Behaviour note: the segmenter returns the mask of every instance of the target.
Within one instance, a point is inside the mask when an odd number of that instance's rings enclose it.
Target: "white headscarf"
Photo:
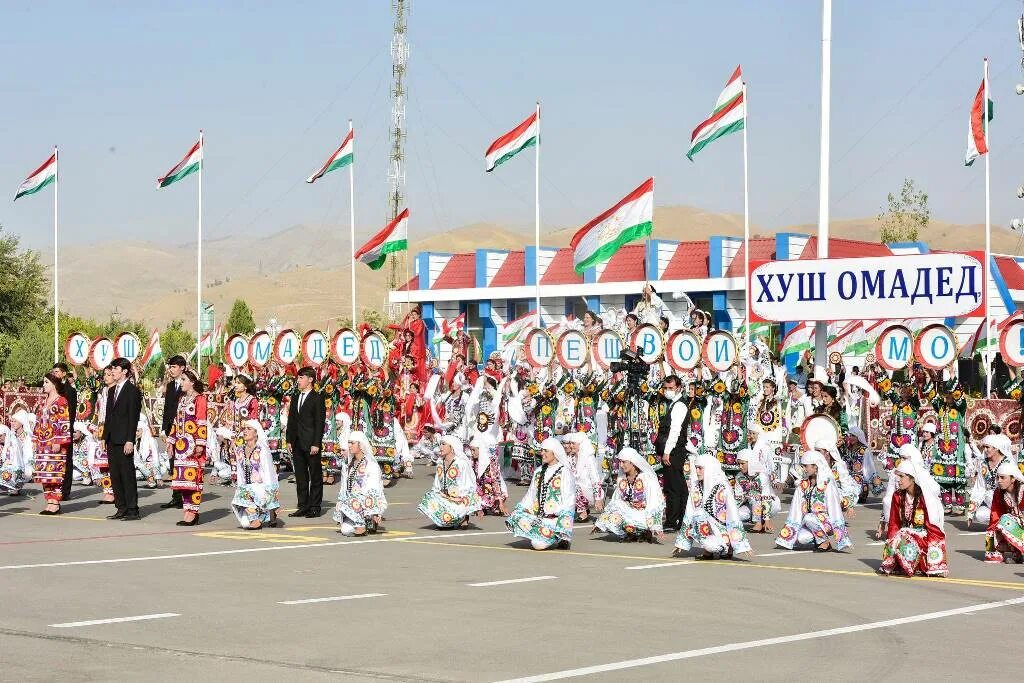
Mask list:
[[[995,473],[997,475],[1010,476],[1020,482],[1024,483],[1024,473],[1022,473],[1019,467],[1011,463],[1005,461],[1000,464]]]
[[[485,473],[493,458],[496,444],[495,440],[489,433],[479,433],[473,437],[470,447],[479,451],[476,466],[476,475],[479,479]]]
[[[550,481],[558,469],[561,479],[559,506],[557,514],[562,515],[575,511],[576,495],[576,479],[571,467],[568,457],[559,441],[553,438],[547,438],[540,444],[541,450],[550,450],[555,454],[558,464],[562,465],[561,469],[555,465],[548,466],[545,472],[544,483]],[[527,491],[520,503],[520,507],[531,511],[537,500],[539,477],[542,467],[538,467]],[[573,515],[568,517],[571,521]]]
[[[258,483],[264,485],[277,483],[277,474],[267,436],[260,422],[254,419],[250,419],[243,422],[243,427],[251,427],[257,434],[257,451],[260,457],[258,467],[261,481]],[[239,482],[244,481],[244,472],[242,458],[238,458],[236,462],[236,472]]]
[[[36,419],[34,415],[24,410],[19,410],[10,417],[20,423],[26,434],[30,434],[33,432]]]
[[[752,476],[761,472],[764,471],[764,464],[761,458],[750,448],[745,448],[737,453],[737,461],[742,462],[747,462],[748,466],[748,475]]]
[[[374,493],[383,506],[378,513],[382,514],[388,505],[384,496],[383,475],[379,465],[374,457],[373,450],[365,433],[358,430],[348,433],[348,443],[354,442],[359,444],[364,463],[363,477],[354,481],[351,488],[351,495]],[[342,466],[339,496],[339,501],[349,493],[349,478],[358,475],[354,470],[355,459],[348,448],[349,455],[347,459],[343,461]]]
[[[638,478],[642,478],[648,509],[664,508],[665,502],[662,490],[656,474],[646,457],[642,456],[639,452],[629,446],[621,450],[618,454],[619,461],[630,462],[638,471]],[[616,495],[619,488],[616,487]]]
[[[1011,461],[1017,463],[1017,458],[1012,449],[1012,445],[1009,437],[1004,434],[988,434],[982,441],[982,445],[987,446],[991,446],[995,448],[1004,456]]]
[[[353,442],[358,443],[360,447],[360,451],[364,458],[374,459],[374,452],[365,433],[358,430],[350,432],[347,439],[349,443]],[[351,453],[351,449],[348,449],[350,453],[350,458],[353,457]]]
[[[829,466],[821,453],[813,450],[804,452],[800,459],[802,465],[812,464],[817,466],[816,483],[819,488],[824,486],[827,517],[833,527],[845,526],[845,518],[842,508],[841,492]],[[795,488],[791,504],[790,511],[787,517],[787,526],[798,529],[802,526],[804,514],[804,490],[799,483]],[[830,537],[830,542],[835,543],[835,539]]]
[[[918,457],[903,457],[895,471],[911,476],[921,490],[928,516],[929,521],[940,529],[944,526],[944,508],[940,496],[940,487],[931,476],[918,452]]]
[[[596,454],[594,444],[586,434],[581,432],[573,432],[563,438],[579,445],[576,460],[576,466],[574,472],[577,482],[577,486],[582,490],[585,497],[591,505],[596,504],[598,498],[603,498],[601,487],[603,476]]]
[[[694,485],[698,479],[697,468],[702,468],[704,472],[701,487],[701,507],[708,500],[717,484],[721,484],[731,491],[727,476],[724,472],[720,462],[715,456],[708,454],[702,454],[695,458],[691,472],[691,496],[696,489]]]
[[[0,424],[0,432],[4,437],[4,442],[2,450],[0,453],[0,464],[10,462],[14,465],[16,469],[23,469],[21,462],[21,450],[19,441],[11,428],[4,424]]]
[[[450,434],[442,437],[441,441],[448,444],[453,450],[455,457],[465,457],[465,450],[463,441],[458,437]]]

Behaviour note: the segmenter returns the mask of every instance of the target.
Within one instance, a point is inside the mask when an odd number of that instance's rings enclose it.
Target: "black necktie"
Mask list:
[[[301,393],[300,396],[297,410],[300,411],[306,398],[307,394],[308,393]]]

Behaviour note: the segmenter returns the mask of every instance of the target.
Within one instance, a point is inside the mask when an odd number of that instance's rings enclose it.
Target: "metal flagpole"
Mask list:
[[[540,288],[540,267],[539,263],[540,255],[540,215],[539,192],[540,185],[539,178],[541,138],[540,133],[540,105],[539,100],[536,104],[537,132],[537,141],[535,159],[535,270],[535,289],[537,324],[538,328],[542,327],[542,322]]]
[[[351,259],[350,263],[351,275],[352,321],[352,329],[357,329],[358,324],[357,315],[356,290],[355,227],[354,192],[354,136],[353,139],[353,161],[349,164],[350,174],[350,233]],[[353,122],[349,118],[349,132],[352,133],[353,129]]]
[[[749,111],[747,107],[747,86],[744,81],[742,89],[744,112],[743,145],[744,216],[744,282],[743,287],[745,292],[749,291],[750,239],[749,216],[748,154],[747,139],[747,128]],[[744,342],[749,345],[750,339],[750,304],[748,295],[744,311]]]
[[[205,163],[205,149],[203,131],[199,131],[200,162],[198,172],[198,207],[197,230],[197,355],[196,364],[198,377],[202,377],[202,317],[203,311],[202,300],[202,189],[203,167]]]
[[[58,253],[58,206],[59,166],[58,150],[55,145],[54,150],[54,202],[54,261],[53,282],[54,314],[53,347],[55,365],[59,360],[59,292]]]
[[[828,258],[829,220],[830,103],[831,59],[831,0],[823,0],[822,29],[822,64],[820,151],[819,170],[819,202],[817,258]],[[815,324],[815,366],[824,368],[827,362],[827,322],[820,321]]]
[[[984,92],[982,118],[986,149],[985,160],[985,265],[986,274],[984,290],[985,302],[985,325],[986,345],[983,358],[986,365],[986,398],[991,397],[992,383],[992,362],[994,354],[991,333],[991,323],[989,281],[992,276],[987,272],[992,266],[991,241],[990,190],[990,151],[988,114],[989,90],[989,71],[987,57],[983,63]]]

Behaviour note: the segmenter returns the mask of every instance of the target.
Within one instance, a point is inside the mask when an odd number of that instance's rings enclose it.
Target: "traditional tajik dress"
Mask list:
[[[697,457],[690,475],[690,491],[687,501],[682,525],[675,539],[675,548],[687,552],[695,547],[717,556],[751,552],[751,547],[745,533],[734,495],[720,461],[715,456],[705,454]],[[703,479],[699,478],[696,471],[698,467],[703,468]]]
[[[808,451],[801,457],[801,464],[813,464],[817,466],[816,480],[812,483],[808,478],[801,479],[794,492],[789,515],[775,542],[780,547],[792,550],[798,544],[818,544],[828,541],[836,551],[852,547],[843,513],[841,494],[824,456],[816,451]]]
[[[58,504],[63,497],[61,488],[65,474],[66,458],[64,449],[71,441],[71,425],[67,402],[61,395],[47,408],[43,401],[37,406],[36,421],[34,432],[35,460],[34,481],[42,486],[45,498],[48,504]]]
[[[97,401],[97,423],[89,430],[94,437],[95,446],[88,450],[88,463],[93,482],[99,485],[105,496],[113,497],[113,487],[109,469],[109,458],[104,437],[105,416],[107,403],[107,397],[110,387],[106,386],[100,390]]]
[[[555,438],[547,438],[540,445],[541,450],[551,450],[558,460],[553,464],[541,464],[535,471],[527,492],[506,521],[507,528],[514,536],[528,539],[535,549],[546,549],[562,542],[571,542],[575,511],[576,489],[575,477],[564,449]]]
[[[270,523],[272,518],[271,511],[280,508],[278,475],[266,434],[258,420],[253,419],[247,421],[244,426],[252,427],[257,432],[257,441],[251,451],[244,441],[241,445],[233,444],[233,454],[232,459],[235,463],[235,479],[237,484],[231,504],[233,511],[241,527],[248,527],[255,522],[266,524]]]
[[[191,398],[184,396],[180,400],[176,416],[169,436],[172,441],[175,472],[171,488],[182,493],[183,510],[198,513],[203,491],[203,471],[206,461],[206,442],[208,437],[207,402],[205,395],[198,394]]]
[[[598,530],[623,538],[638,535],[644,532],[660,535],[663,529],[665,501],[658,479],[648,461],[633,448],[625,448],[618,455],[619,462],[628,461],[638,470],[632,482],[625,474],[620,474],[612,498],[604,512],[596,519],[595,526]]]
[[[0,433],[5,438],[0,453],[0,493],[11,495],[18,495],[26,482],[30,477],[27,473],[26,459],[31,458],[31,439],[27,438],[23,440],[16,435],[13,430],[5,425],[0,424]],[[30,434],[30,429],[26,423],[23,427],[26,435]],[[27,424],[29,415],[22,411]]]
[[[459,526],[471,514],[481,509],[481,502],[478,494],[475,473],[472,463],[463,455],[464,449],[461,440],[448,434],[442,440],[450,445],[454,454],[450,459],[445,457],[438,462],[432,487],[423,497],[418,507],[419,511],[426,516],[439,528],[453,528]]]
[[[578,517],[589,515],[590,510],[604,502],[603,473],[595,455],[595,446],[587,434],[580,432],[576,432],[565,436],[565,440],[570,440],[577,444],[578,450],[575,455],[569,454],[569,459],[572,465],[576,481],[576,513]]]
[[[362,457],[358,459],[351,455],[342,462],[339,495],[332,518],[341,525],[341,533],[347,536],[354,535],[356,528],[371,526],[373,516],[382,516],[388,507],[384,492],[383,476],[379,465],[372,456],[372,449],[366,436],[361,431],[351,432],[348,440],[359,442]]]
[[[469,445],[478,452],[475,468],[477,483],[477,491],[481,501],[481,505],[485,514],[499,514],[503,503],[508,499],[508,491],[501,470],[501,463],[496,451],[496,442],[489,434],[478,434]]]
[[[963,390],[956,378],[952,378],[939,388],[939,394],[931,399],[932,406],[935,410],[938,418],[937,433],[935,439],[935,455],[929,462],[932,476],[942,489],[941,493],[943,504],[947,512],[962,513],[967,505],[967,493],[966,422],[967,400]]]
[[[771,517],[777,509],[777,499],[771,486],[770,478],[761,456],[750,449],[745,449],[737,455],[738,462],[746,462],[748,467],[746,475],[741,470],[736,474],[734,490],[739,516],[742,521],[757,524],[763,524],[770,521]],[[765,449],[771,449],[770,445]]]
[[[1024,473],[1011,463],[1005,461],[996,471],[997,475],[1013,476],[1015,482],[1008,491],[997,487],[993,495],[990,520],[986,536],[986,561],[1000,561],[1004,559],[1004,553],[1014,552],[1019,563],[1024,557]]]
[[[882,552],[881,573],[890,574],[898,569],[909,577],[919,573],[929,576],[946,576],[948,572],[946,544],[943,528],[944,520],[943,507],[939,497],[939,486],[928,474],[922,462],[907,458],[894,470],[912,476],[921,495],[917,496],[904,490],[896,491],[893,497],[887,529],[887,536]]]
[[[138,438],[134,453],[134,463],[137,470],[143,479],[152,479],[157,480],[161,478],[159,450],[149,424],[145,416],[139,416],[138,429],[141,433]]]

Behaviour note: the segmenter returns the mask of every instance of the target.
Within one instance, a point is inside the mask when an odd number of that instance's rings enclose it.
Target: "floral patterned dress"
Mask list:
[[[881,571],[886,574],[894,573],[897,569],[909,577],[919,573],[929,576],[946,576],[948,572],[946,544],[944,532],[930,520],[923,498],[908,495],[906,491],[898,490],[893,497],[888,525],[887,540],[883,546]]]
[[[1002,561],[1004,552],[1011,551],[1024,555],[1024,484],[1018,483],[1010,490],[996,489],[993,495],[990,522],[986,535],[986,561]]]
[[[663,525],[665,508],[664,500],[659,491],[653,496],[649,496],[651,486],[657,486],[657,478],[646,478],[640,473],[632,481],[625,475],[620,476],[613,496],[605,511],[599,516],[595,523],[595,528],[619,537],[634,536],[644,531],[650,531],[655,534],[661,534]]]
[[[457,456],[449,460],[443,459],[438,463],[432,488],[426,492],[417,509],[427,517],[439,528],[453,528],[458,526],[471,514],[481,509],[481,502],[476,488],[477,484],[472,464],[466,457]]]
[[[514,509],[506,521],[507,528],[515,536],[549,547],[563,541],[572,541],[576,493],[575,479],[570,469],[559,463],[551,465],[542,465],[536,469],[526,495]]]
[[[899,462],[899,449],[906,444],[913,444],[916,435],[918,415],[920,400],[913,394],[904,398],[898,387],[887,377],[882,379],[878,386],[879,392],[883,399],[891,403],[890,416],[890,431],[887,446],[884,467],[887,471],[891,471]]]
[[[176,416],[169,437],[172,442],[175,471],[171,489],[182,493],[183,510],[198,513],[202,499],[203,485],[203,471],[206,461],[206,442],[208,437],[207,400],[204,395],[198,394],[190,398],[186,396],[180,400]]]
[[[356,527],[365,527],[367,520],[377,515],[383,515],[388,506],[384,493],[383,480],[379,465],[375,461],[365,457],[357,460],[354,457],[342,463],[341,478],[338,498],[332,518],[339,524],[347,522]]]
[[[258,443],[250,449],[244,442],[239,446],[233,446],[232,458],[235,463],[237,485],[231,503],[232,509],[240,525],[246,528],[255,522],[266,524],[272,520],[271,511],[280,508],[279,485],[271,453],[267,445],[263,450]]]
[[[941,498],[946,511],[962,513],[967,505],[968,490],[965,422],[967,407],[967,399],[957,380],[952,380],[938,395],[932,398],[931,403],[938,417],[937,432],[935,439],[935,452],[930,464],[932,478],[942,487]]]
[[[66,458],[64,450],[71,441],[71,426],[67,402],[62,396],[58,396],[49,407],[45,407],[45,402],[40,402],[36,409],[36,424],[34,430],[35,461],[34,481],[42,486],[45,498],[48,504],[59,503],[62,498],[61,488],[65,474]]]
[[[688,551],[695,547],[708,552],[730,552],[734,554],[752,551],[739,516],[734,496],[726,483],[715,483],[705,496],[705,482],[696,480],[689,495],[682,525],[675,539],[675,548]]]

